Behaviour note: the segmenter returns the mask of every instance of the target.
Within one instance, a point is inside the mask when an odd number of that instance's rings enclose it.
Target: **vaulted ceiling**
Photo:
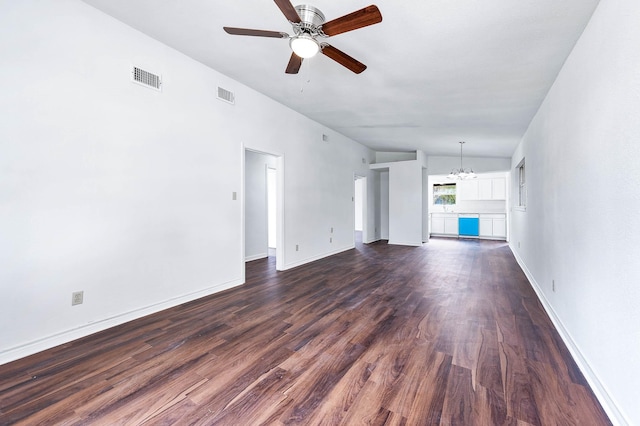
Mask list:
[[[465,156],[510,157],[596,7],[599,0],[376,0],[384,19],[381,23],[331,37],[326,41],[368,66],[362,74],[355,74],[322,54],[305,61],[297,75],[284,74],[291,52],[287,39],[235,36],[225,33],[221,27],[228,26],[280,31],[292,34],[291,26],[272,0],[83,0],[102,11],[226,75],[371,148],[382,151],[407,151],[419,149],[430,155],[459,155],[459,140],[466,141]],[[368,0],[308,0],[330,20],[369,5]]]

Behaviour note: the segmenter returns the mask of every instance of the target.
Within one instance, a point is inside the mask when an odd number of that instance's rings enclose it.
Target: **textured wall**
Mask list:
[[[0,243],[0,362],[4,362],[176,304],[238,284],[244,281],[242,183],[242,158],[246,146],[285,157],[284,200],[284,268],[291,267],[353,246],[353,174],[367,175],[372,153],[367,149],[76,0],[2,2],[0,33],[3,65],[0,69]],[[163,75],[162,93],[129,82],[131,63]],[[235,106],[215,99],[217,84],[236,93]],[[71,293],[83,289],[84,304],[71,307]],[[329,243],[329,228],[334,226],[333,243]],[[322,133],[330,135],[330,142],[322,142]]]
[[[528,202],[526,210],[513,212],[511,246],[527,270],[551,312],[555,316],[600,396],[619,423],[640,424],[640,391],[637,385],[640,381],[640,298],[638,248],[640,237],[640,143],[640,28],[640,3],[635,0],[609,0],[601,2],[525,135],[512,160],[512,169],[525,157],[527,174]]]

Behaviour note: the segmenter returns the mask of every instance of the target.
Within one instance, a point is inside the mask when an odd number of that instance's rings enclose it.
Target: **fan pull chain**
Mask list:
[[[303,71],[302,74],[304,74],[304,79],[306,79],[306,84],[310,84],[311,82],[311,63],[312,61],[308,59],[303,62],[302,67]],[[304,93],[304,85],[305,81],[301,86],[300,91],[302,93]]]

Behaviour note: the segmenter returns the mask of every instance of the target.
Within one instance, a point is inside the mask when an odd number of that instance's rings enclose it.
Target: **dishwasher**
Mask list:
[[[479,236],[479,214],[460,214],[458,219],[459,223],[459,236],[464,237],[468,236],[475,237]]]

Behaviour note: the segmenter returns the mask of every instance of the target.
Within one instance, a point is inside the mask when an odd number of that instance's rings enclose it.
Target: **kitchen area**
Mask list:
[[[481,239],[508,240],[507,212],[508,190],[508,172],[479,174],[474,178],[453,180],[445,176],[429,176],[428,180],[429,232],[429,237],[476,238]]]

